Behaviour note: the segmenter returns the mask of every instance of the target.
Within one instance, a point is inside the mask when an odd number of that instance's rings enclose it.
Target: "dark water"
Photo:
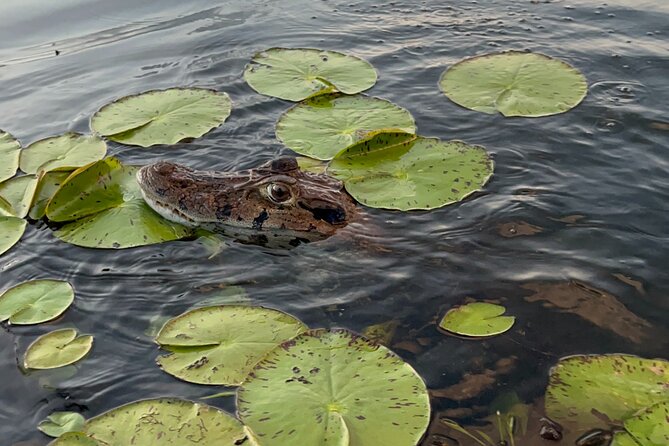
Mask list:
[[[154,315],[175,316],[225,286],[243,285],[253,302],[291,312],[310,325],[358,329],[395,319],[401,324],[391,345],[423,375],[429,387],[446,393],[468,373],[495,377],[488,386],[457,398],[434,398],[434,413],[461,414],[464,423],[486,415],[490,402],[500,393],[513,390],[527,403],[543,395],[549,368],[564,354],[620,352],[669,357],[669,288],[668,259],[669,157],[669,82],[669,5],[665,0],[563,1],[327,1],[101,0],[3,0],[0,9],[0,127],[27,143],[69,130],[87,132],[90,115],[106,102],[131,93],[174,86],[213,87],[229,93],[235,105],[225,125],[192,143],[146,150],[112,146],[111,152],[132,163],[169,159],[206,169],[249,168],[288,151],[274,139],[274,122],[290,104],[254,93],[241,78],[244,66],[255,52],[271,46],[303,46],[346,51],[368,59],[379,70],[379,83],[368,93],[394,101],[413,112],[421,134],[483,145],[495,156],[496,173],[482,194],[463,203],[430,212],[399,213],[368,209],[366,221],[328,240],[277,255],[255,247],[229,243],[221,254],[212,258],[206,246],[193,240],[119,251],[88,250],[58,242],[47,228],[31,225],[20,244],[0,259],[1,288],[38,277],[68,280],[76,287],[76,301],[57,324],[95,335],[94,352],[74,370],[22,374],[16,364],[30,342],[55,326],[13,327],[0,330],[0,436],[2,444],[45,445],[48,439],[36,431],[36,424],[54,410],[78,410],[88,417],[131,400],[166,395],[197,398],[219,390],[180,382],[160,371],[153,362],[158,350],[145,333]],[[538,119],[506,119],[461,109],[442,96],[436,84],[444,68],[464,57],[506,49],[527,49],[559,57],[578,67],[587,77],[591,89],[583,104],[567,114]],[[482,342],[461,340],[438,333],[433,322],[449,308],[469,297],[501,301],[518,320],[511,332]],[[230,398],[211,402],[232,411]],[[424,444],[440,444],[431,436]]]

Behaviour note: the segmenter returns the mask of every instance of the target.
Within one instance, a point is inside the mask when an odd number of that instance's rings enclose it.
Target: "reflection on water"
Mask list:
[[[260,247],[225,241],[216,256],[205,238],[121,251],[93,251],[58,242],[47,227],[31,225],[19,246],[0,258],[2,289],[36,277],[69,280],[77,290],[75,303],[58,322],[34,327],[5,327],[0,333],[0,375],[7,384],[0,397],[0,434],[4,444],[47,444],[35,426],[53,410],[78,410],[88,417],[134,399],[170,395],[196,399],[216,391],[174,380],[155,366],[157,349],[149,334],[152,321],[176,315],[210,297],[211,291],[240,285],[253,303],[289,311],[313,327],[341,326],[360,331],[380,323],[395,327],[388,344],[416,368],[433,391],[434,422],[425,444],[441,444],[439,417],[449,416],[467,423],[487,415],[494,400],[506,390],[533,406],[526,444],[535,444],[548,369],[564,354],[626,352],[650,357],[667,355],[667,326],[669,277],[666,273],[667,203],[669,199],[666,104],[668,99],[666,41],[669,10],[663,0],[566,3],[562,1],[423,2],[216,0],[146,2],[86,0],[56,2],[5,0],[0,7],[0,128],[17,136],[24,144],[69,130],[88,132],[90,115],[112,99],[146,90],[176,86],[214,87],[228,92],[234,102],[232,115],[222,127],[193,142],[144,150],[111,144],[110,152],[128,163],[146,164],[166,158],[205,170],[241,170],[290,153],[274,137],[274,122],[291,104],[256,94],[242,80],[243,67],[256,51],[272,46],[315,47],[345,51],[367,58],[379,71],[379,83],[368,93],[391,100],[411,111],[421,134],[483,145],[495,156],[496,172],[483,193],[460,204],[429,212],[403,213],[366,209],[364,219],[326,240],[275,255]],[[506,119],[461,109],[440,94],[436,81],[447,66],[466,56],[507,49],[528,49],[564,59],[584,72],[592,88],[583,103],[569,113],[538,119]],[[36,336],[65,325],[96,336],[94,350],[73,369],[37,373],[20,371],[17,360]],[[442,335],[434,325],[447,309],[470,298],[501,302],[518,321],[507,334],[477,342]],[[210,400],[226,410],[235,410],[232,399]]]

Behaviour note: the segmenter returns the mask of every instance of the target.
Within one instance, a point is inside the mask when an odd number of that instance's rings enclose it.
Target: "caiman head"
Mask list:
[[[226,232],[232,227],[264,232],[287,231],[299,233],[315,233],[325,236],[332,235],[337,229],[347,225],[356,211],[355,202],[345,191],[341,182],[329,176],[301,171],[295,158],[282,157],[254,169],[235,172],[199,171],[171,162],[159,162],[145,166],[138,171],[137,178],[146,203],[166,219],[193,227],[202,227],[209,230]]]

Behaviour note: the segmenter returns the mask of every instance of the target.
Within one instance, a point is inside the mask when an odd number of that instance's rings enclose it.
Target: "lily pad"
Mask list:
[[[5,291],[0,297],[0,322],[8,319],[11,324],[20,325],[37,324],[55,319],[67,310],[74,300],[74,291],[68,282],[56,280],[33,280],[20,284]]]
[[[296,105],[283,114],[276,126],[276,136],[288,147],[300,154],[323,160],[331,159],[341,150],[362,139],[370,132],[382,129],[394,128],[409,133],[415,133],[415,121],[407,110],[383,99],[363,96],[322,95]]]
[[[38,183],[30,210],[28,215],[31,219],[36,220],[40,219],[45,216],[46,206],[55,193],[59,188],[71,174],[71,171],[53,171],[51,172],[44,172],[40,173]]]
[[[19,166],[19,162],[21,147],[20,143],[10,134],[1,130],[0,131],[0,183],[14,176]]]
[[[59,188],[46,206],[46,215],[49,220],[56,222],[68,222],[54,233],[61,240],[80,246],[98,248],[125,248],[163,242],[182,238],[191,234],[191,229],[164,219],[156,213],[145,203],[135,177],[138,167],[122,165],[116,158],[108,158],[76,170]]]
[[[107,149],[106,143],[96,135],[85,135],[71,132],[58,136],[50,137],[36,142],[28,146],[21,152],[20,161],[20,167],[23,172],[33,175],[39,171],[50,171],[60,169],[71,170],[101,159],[105,156]]]
[[[658,359],[646,359],[630,355],[580,355],[564,358],[551,370],[545,401],[546,413],[550,418],[562,423],[572,423],[587,427],[600,426],[609,427],[610,423],[619,424],[640,410],[660,402],[669,400],[669,362]]]
[[[429,424],[430,414],[429,397],[424,383],[415,370],[390,350],[346,330],[317,329],[308,331],[274,349],[257,365],[238,391],[237,403],[239,417],[255,434],[260,445],[282,446],[287,445],[364,445],[407,446],[417,444]]]
[[[509,330],[513,325],[515,321],[515,317],[511,316],[502,316],[506,310],[503,306],[482,302],[475,302],[457,307],[448,311],[441,321],[439,327],[449,332],[465,336],[480,337],[491,336],[503,333]]]
[[[15,177],[0,184],[0,196],[10,205],[13,216],[23,218],[27,215],[37,186],[38,180],[35,175],[27,175],[25,176]]]
[[[337,91],[347,94],[355,94],[371,88],[376,82],[377,74],[372,65],[365,60],[338,52],[307,48],[270,48],[255,55],[244,71],[244,79],[258,93],[291,101],[300,101],[316,94]]]
[[[161,398],[134,402],[118,407],[87,421],[84,432],[104,446],[149,445],[154,446],[195,445],[210,446],[242,444],[247,435],[243,426],[237,419],[214,407],[199,403],[173,398]]]
[[[24,367],[27,369],[49,369],[61,367],[77,362],[85,356],[91,349],[93,342],[93,336],[87,335],[77,336],[77,331],[73,329],[64,329],[56,330],[41,336],[30,345],[27,350],[24,359]]]
[[[101,446],[100,444],[85,434],[81,432],[69,432],[62,435],[58,438],[49,444],[48,446]]]
[[[442,141],[438,139],[418,137],[409,133],[381,131],[372,133],[364,139],[340,152],[330,163],[327,172],[343,181],[348,192],[359,202],[370,207],[405,210],[438,208],[462,200],[474,192],[480,190],[493,173],[493,161],[483,147],[469,145],[460,141]]]
[[[222,124],[230,115],[232,104],[227,93],[206,89],[196,88],[173,88],[166,90],[155,90],[125,97],[102,107],[91,119],[91,126],[94,131],[114,141],[125,144],[146,147],[159,144],[173,144],[188,138],[197,138]]]
[[[272,348],[304,331],[306,327],[302,322],[280,311],[262,307],[235,305],[224,305],[194,309],[166,322],[156,338],[157,343],[171,354],[158,357],[157,362],[164,371],[180,379],[199,384],[222,385],[239,385],[259,360]]]
[[[491,114],[499,112],[506,116],[541,117],[566,112],[580,103],[587,94],[587,83],[585,77],[576,69],[565,62],[542,54],[513,51],[508,52],[488,54],[463,60],[450,67],[442,76],[439,82],[441,88],[448,98],[459,105],[469,109]]]
[[[50,415],[38,425],[38,429],[48,436],[54,437],[58,437],[68,432],[80,432],[85,424],[85,419],[81,414],[74,412],[55,412]]]
[[[625,420],[624,425],[626,431],[637,441],[639,445],[648,446],[664,446],[669,445],[669,399],[641,411],[632,417]]]
[[[0,256],[6,252],[20,240],[25,230],[27,223],[24,219],[16,217],[6,216],[0,216]]]

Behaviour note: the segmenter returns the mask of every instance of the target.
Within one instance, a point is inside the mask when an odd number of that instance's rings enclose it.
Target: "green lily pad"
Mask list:
[[[664,446],[669,445],[669,399],[643,410],[632,417],[625,420],[624,425],[625,429],[640,445],[647,446]]]
[[[80,432],[85,424],[85,419],[81,414],[74,412],[55,412],[50,415],[38,425],[38,429],[48,436],[54,437],[58,437],[68,432]]]
[[[238,391],[237,402],[239,417],[255,434],[260,445],[282,446],[287,445],[364,445],[407,446],[417,444],[429,424],[430,414],[429,397],[424,383],[415,370],[390,350],[346,330],[317,329],[308,331],[272,350],[256,366]]]
[[[30,345],[27,350],[24,359],[24,367],[27,369],[49,369],[61,367],[77,362],[85,356],[91,349],[93,342],[93,336],[87,335],[77,336],[77,331],[73,329],[64,329],[56,330],[41,336]]]
[[[62,240],[79,246],[97,248],[125,248],[163,242],[182,238],[192,234],[190,229],[164,219],[156,213],[145,203],[135,177],[138,167],[122,165],[120,161],[114,158],[107,158],[76,170],[60,187],[53,196],[46,207],[46,215],[49,220],[56,222],[69,222],[55,232],[56,236]]]
[[[6,216],[0,216],[0,256],[6,252],[20,240],[25,230],[27,223],[24,219],[16,217]]]
[[[101,159],[105,156],[107,149],[106,143],[96,135],[85,135],[71,132],[58,136],[50,137],[36,142],[28,146],[21,152],[20,161],[20,167],[23,172],[33,175],[39,171],[50,171],[60,169],[72,170],[79,167]]]
[[[145,147],[160,144],[174,144],[185,139],[199,137],[222,124],[230,115],[232,104],[227,93],[206,89],[196,88],[171,88],[173,89],[148,91],[137,95],[128,96],[106,105],[93,115],[91,122],[92,129],[99,134],[120,143]]]
[[[382,129],[394,128],[409,133],[415,133],[415,121],[407,110],[383,99],[361,96],[322,95],[296,105],[283,114],[276,126],[276,136],[288,147],[296,152],[307,156],[324,160],[330,159],[343,149],[362,139],[370,132]]]
[[[439,323],[439,327],[449,332],[465,336],[480,337],[491,336],[503,333],[509,330],[513,325],[515,321],[515,317],[511,316],[502,316],[506,310],[503,306],[482,302],[473,302],[449,310]]]
[[[0,295],[0,322],[7,320],[12,324],[21,325],[37,324],[52,320],[64,313],[74,300],[74,291],[68,282],[56,280],[32,280],[18,285],[7,290]]]
[[[0,184],[0,196],[10,205],[13,216],[23,218],[27,215],[37,186],[38,180],[35,175],[27,175],[25,176],[15,177]]]
[[[513,51],[509,52],[488,54],[463,60],[450,67],[442,76],[439,82],[440,87],[447,97],[457,104],[469,109],[491,114],[499,112],[506,116],[541,117],[566,112],[580,103],[587,94],[587,81],[579,71],[563,61],[541,54]]]
[[[55,440],[48,444],[48,446],[101,446],[100,444],[85,434],[81,432],[69,432],[64,434]]]
[[[31,219],[36,220],[40,219],[45,216],[46,208],[47,205],[55,193],[71,174],[71,171],[52,171],[50,172],[44,172],[40,173],[37,186],[31,207],[28,215]]]
[[[600,426],[609,427],[609,423],[618,424],[632,416],[638,411],[659,402],[669,400],[669,362],[658,359],[646,359],[630,355],[581,355],[564,358],[551,370],[545,400],[546,413],[551,419],[563,423],[572,423],[587,427]]]
[[[199,403],[173,398],[161,398],[134,402],[118,407],[87,421],[84,432],[103,445],[108,446],[149,445],[153,446],[184,445],[219,446],[241,444],[247,436],[244,427],[237,419],[214,407]]]
[[[318,94],[338,91],[347,94],[355,94],[371,88],[376,82],[377,73],[371,64],[365,60],[338,52],[306,48],[270,48],[255,55],[244,71],[244,79],[258,93],[296,102]]]
[[[266,353],[280,343],[292,338],[305,330],[306,326],[302,322],[287,314],[276,310],[261,307],[234,305],[224,305],[200,308],[189,311],[166,322],[156,338],[156,342],[170,354],[158,357],[157,362],[164,371],[180,379],[199,384],[222,385],[239,385],[249,372]]]
[[[484,148],[457,141],[442,141],[438,139],[418,137],[407,133],[387,131],[372,132],[364,139],[340,152],[330,163],[327,172],[343,181],[348,192],[360,203],[372,207],[403,210],[432,209],[460,201],[483,187],[493,173],[493,161]]]
[[[20,143],[10,134],[1,130],[0,131],[0,183],[14,176],[19,166],[19,162],[21,147]]]

